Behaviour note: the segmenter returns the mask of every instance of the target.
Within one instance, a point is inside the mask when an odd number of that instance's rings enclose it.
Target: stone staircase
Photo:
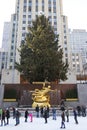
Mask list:
[[[3,103],[4,90],[4,85],[0,85],[0,107],[2,107]]]

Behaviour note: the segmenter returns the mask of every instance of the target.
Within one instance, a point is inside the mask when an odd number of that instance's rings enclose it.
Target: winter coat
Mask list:
[[[43,107],[41,107],[40,112],[41,110],[41,114],[43,114]]]
[[[6,110],[6,117],[9,118],[10,118],[10,114],[9,110]]]
[[[65,115],[63,111],[61,115],[62,121],[66,122],[65,121]]]
[[[29,113],[28,112],[26,109],[25,114],[25,118],[27,118]]]
[[[39,106],[36,106],[36,110],[35,108],[36,112],[39,112]]]
[[[18,118],[19,118],[21,114],[19,114],[21,113],[17,110],[15,114],[15,117]]]
[[[5,115],[6,117],[5,113],[6,114],[4,110],[2,112],[2,120],[5,120]]]
[[[48,111],[46,110],[44,110],[44,116],[42,117],[47,118],[48,118]]]
[[[77,113],[75,109],[74,111],[73,109],[74,117],[77,117]]]

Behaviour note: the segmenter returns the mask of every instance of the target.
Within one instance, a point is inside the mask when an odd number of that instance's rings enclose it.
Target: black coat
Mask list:
[[[10,114],[9,110],[6,110],[6,117],[9,118],[10,118]]]
[[[35,108],[36,112],[39,112],[39,106],[36,106],[36,110]]]
[[[29,113],[28,112],[26,109],[25,114],[25,118],[27,118]]]
[[[17,110],[16,109],[15,117],[18,118],[21,116],[20,112]]]
[[[62,121],[66,122],[65,121],[65,115],[63,111],[61,115]]]
[[[44,118],[48,118],[48,111],[46,110],[44,110]]]
[[[6,117],[5,113],[6,114],[4,110],[2,112],[2,120],[5,120],[5,115]]]

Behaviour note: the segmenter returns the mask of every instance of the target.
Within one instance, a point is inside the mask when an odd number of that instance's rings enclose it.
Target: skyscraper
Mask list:
[[[54,32],[58,34],[59,34],[59,42],[62,47],[63,47],[64,53],[64,60],[66,60],[67,61],[69,57],[68,56],[68,49],[69,51],[68,46],[69,48],[68,44],[67,39],[68,41],[67,36],[67,17],[63,16],[62,5],[62,0],[16,0],[16,6],[15,17],[13,21],[14,25],[11,29],[16,31],[12,32],[12,39],[15,38],[14,39],[15,44],[16,48],[16,49],[20,47],[21,43],[25,38],[27,31],[28,26],[32,26],[32,20],[36,20],[34,19],[38,16],[36,15],[44,14],[48,19],[49,17],[49,20],[51,24],[54,28]],[[16,59],[14,60],[19,61],[19,55],[17,50],[15,50],[16,58]],[[9,68],[15,68],[10,66],[15,64],[14,63],[12,64],[13,63],[9,64]],[[12,58],[11,54],[9,58],[12,63],[11,57]],[[13,43],[13,39],[12,41],[11,39],[11,47]],[[65,47],[64,49],[64,44],[66,44]],[[11,53],[12,55],[12,51],[11,49]],[[14,49],[13,50],[14,52]]]
[[[81,74],[80,73],[82,74],[83,69],[84,71],[83,67],[87,62],[87,34],[86,30],[80,29],[75,29],[71,31],[70,29],[70,43],[72,56],[71,61],[72,59],[71,64],[72,62],[72,68],[75,69],[77,74]]]
[[[11,22],[5,22],[4,25],[3,33],[2,44],[2,49],[3,47],[5,51],[8,51],[9,45],[10,34],[11,26]]]

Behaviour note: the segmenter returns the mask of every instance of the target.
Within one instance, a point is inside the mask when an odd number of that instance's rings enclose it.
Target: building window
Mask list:
[[[13,52],[11,52],[10,55],[13,56]]]
[[[56,3],[56,0],[53,0],[53,3]]]
[[[58,31],[57,30],[57,28],[54,28],[54,32]]]
[[[68,63],[68,58],[64,59],[66,60],[66,63]]]
[[[38,5],[38,0],[36,0],[36,5]]]
[[[23,15],[23,18],[26,18],[26,15]]]
[[[42,10],[44,13],[44,0],[42,0]]]
[[[1,53],[4,55],[5,55],[5,52]]]
[[[4,67],[4,63],[2,63],[2,68],[1,66],[2,70]]]
[[[26,6],[23,7],[23,12],[26,12]]]
[[[54,16],[55,21],[56,20],[56,16]]]
[[[24,27],[22,27],[23,32],[26,28]]]
[[[62,25],[64,26],[64,29],[66,29],[66,25]]]
[[[74,63],[75,60],[76,59],[72,59]]]
[[[51,20],[52,22],[52,17],[51,16],[48,17],[50,22]]]
[[[28,12],[31,12],[31,6],[28,7]]]
[[[75,64],[73,64],[73,67],[75,67]]]
[[[16,15],[14,15],[13,19],[15,22],[16,18]]]
[[[42,0],[42,5],[44,5],[44,0]]]
[[[23,21],[23,24],[26,24],[26,21]]]
[[[68,54],[66,52],[65,57],[68,57]]]
[[[5,59],[5,57],[2,57],[2,61],[6,60]]]
[[[65,15],[64,17],[63,15],[63,21],[65,24],[66,19]]]
[[[13,28],[12,31],[13,34],[15,32],[15,28]]]
[[[29,6],[32,6],[32,0],[29,0]]]
[[[32,3],[32,0],[29,0],[29,3]]]
[[[67,48],[65,48],[65,51],[67,51]]]
[[[24,0],[24,3],[27,3],[27,0]]]
[[[31,25],[31,21],[28,21],[28,24]]]
[[[64,33],[66,33],[66,30],[64,30]]]
[[[25,37],[26,33],[22,33],[22,37]]]
[[[44,6],[42,6],[42,10],[44,13]]]
[[[53,13],[56,13],[56,7],[53,7]]]
[[[27,15],[29,16],[27,17],[31,19],[31,15]]]
[[[64,44],[67,45],[67,41],[64,41]]]
[[[49,0],[48,3],[48,11],[51,12],[51,0]]]
[[[54,22],[54,25],[57,25],[57,22]]]
[[[13,44],[11,47],[11,50],[15,49],[14,48]]]
[[[38,6],[36,6],[36,12],[38,12]]]
[[[14,59],[10,59],[10,62],[14,61],[12,60]]]
[[[65,39],[68,37],[64,36],[64,40]]]
[[[49,4],[51,4],[51,0],[49,0],[48,3]]]
[[[48,11],[51,12],[51,7],[48,7]]]
[[[49,21],[49,24],[52,25],[52,21]]]
[[[77,68],[80,68],[80,66],[81,65],[77,64]]]
[[[14,43],[14,42],[13,38],[11,42]]]
[[[12,39],[14,39],[14,34],[12,34]]]

